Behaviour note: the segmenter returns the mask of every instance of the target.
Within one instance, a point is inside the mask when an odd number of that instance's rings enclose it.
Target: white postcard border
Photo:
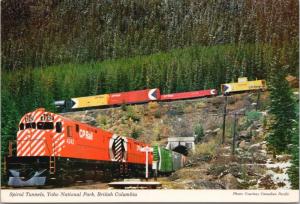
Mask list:
[[[10,203],[35,203],[48,202],[50,203],[55,202],[66,203],[70,202],[74,203],[93,202],[161,202],[235,202],[258,202],[262,203],[275,202],[299,202],[299,190],[122,190],[124,189],[116,190],[81,190],[59,189],[41,189],[37,190],[27,189],[1,189],[1,202]]]

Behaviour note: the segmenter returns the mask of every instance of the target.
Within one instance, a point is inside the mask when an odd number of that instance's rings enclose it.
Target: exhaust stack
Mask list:
[[[65,100],[61,100],[59,101],[55,101],[54,104],[56,107],[61,107],[65,106]]]

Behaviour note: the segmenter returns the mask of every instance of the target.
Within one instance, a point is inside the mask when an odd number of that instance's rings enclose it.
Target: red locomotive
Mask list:
[[[7,157],[8,168],[10,176],[9,181],[9,185],[17,186],[30,185],[43,185],[47,182],[46,178],[67,179],[71,180],[81,176],[82,173],[86,174],[87,172],[95,177],[104,176],[109,176],[103,174],[111,174],[110,176],[115,177],[132,172],[142,171],[145,167],[145,153],[139,150],[148,145],[133,139],[120,136],[95,127],[66,118],[60,115],[45,111],[45,109],[41,108],[22,116],[19,126],[19,130],[17,134],[17,157]],[[34,176],[27,180],[28,169],[34,169]],[[152,164],[153,155],[150,153],[148,158],[149,164]]]
[[[76,121],[69,119],[54,113],[48,112],[41,108],[26,114],[21,119],[17,136],[17,150],[16,157],[11,156],[7,158],[9,180],[8,184],[14,186],[39,185],[43,185],[50,181],[55,180],[65,184],[82,177],[92,177],[92,179],[101,177],[108,178],[115,178],[132,174],[136,176],[143,175],[143,171],[145,167],[146,157],[142,149],[148,145],[131,138],[123,137],[101,129]],[[215,89],[199,91],[187,92],[164,95],[160,95],[159,89],[148,89],[143,90],[76,98],[71,99],[71,109],[85,108],[99,106],[130,104],[143,103],[151,101],[169,101],[181,99],[190,99],[217,95]],[[168,173],[175,170],[180,166],[179,163],[184,160],[184,156],[174,154],[170,151],[165,154],[158,154],[160,163],[170,163],[159,169],[162,173]],[[152,168],[153,153],[150,153],[148,159],[149,170]]]

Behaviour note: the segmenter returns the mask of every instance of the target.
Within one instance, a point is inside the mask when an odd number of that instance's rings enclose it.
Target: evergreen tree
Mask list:
[[[271,128],[272,130],[268,138],[268,142],[272,147],[276,153],[289,152],[288,145],[291,144],[291,141],[293,133],[293,128],[295,124],[296,118],[295,102],[293,96],[292,91],[288,83],[285,78],[286,74],[286,67],[282,66],[276,58],[272,67],[269,86],[271,103],[270,106],[270,113],[273,115],[272,126]]]
[[[292,146],[292,164],[288,171],[289,179],[291,182],[292,188],[295,189],[299,189],[299,122],[297,119],[295,125],[293,129]],[[299,118],[299,109],[297,112]]]
[[[20,119],[16,106],[16,104],[12,95],[6,91],[2,91],[2,94],[1,99],[2,97],[1,106],[1,143],[2,141],[1,148],[1,155],[2,157],[8,153],[8,144],[10,140],[15,140],[18,127],[19,117]]]

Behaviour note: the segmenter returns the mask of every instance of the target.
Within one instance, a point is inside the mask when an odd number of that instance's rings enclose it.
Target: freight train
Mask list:
[[[34,111],[26,114],[22,117],[20,122],[16,140],[17,146],[16,155],[11,154],[6,159],[6,164],[7,174],[9,178],[8,185],[13,186],[40,186],[50,184],[66,184],[71,183],[76,180],[89,179],[96,180],[102,178],[117,178],[119,177],[142,176],[146,165],[145,162],[148,161],[148,169],[154,169],[154,164],[159,164],[155,167],[159,174],[168,174],[183,166],[186,160],[185,156],[156,145],[152,147],[153,151],[149,153],[146,161],[146,154],[142,150],[151,145],[137,141],[131,138],[125,137],[76,121],[69,119],[57,114],[45,111],[45,109],[38,109]],[[160,90],[156,88],[143,90],[75,98],[64,101],[56,101],[55,104],[68,110],[75,110],[84,108],[105,107],[126,104],[131,104],[146,103],[152,101],[168,101],[190,99],[204,97],[217,96],[217,90],[215,89],[161,95]],[[247,78],[239,78],[238,83],[221,84],[221,90],[224,95],[239,92],[257,90],[266,90],[266,84],[265,80],[248,81]]]
[[[187,92],[181,93],[177,93],[165,95],[161,95],[159,88],[154,89],[149,89],[133,91],[117,93],[99,95],[83,97],[72,98],[68,100],[55,101],[55,105],[62,108],[64,112],[65,111],[69,111],[81,109],[85,109],[98,107],[102,107],[119,106],[125,104],[138,104],[145,103],[153,101],[168,101],[188,99],[203,97],[214,96],[218,93],[215,89]]]
[[[94,180],[103,179],[135,176],[135,177],[144,175],[146,155],[142,149],[151,145],[130,138],[121,136],[87,124],[72,120],[57,114],[49,112],[41,108],[23,115],[20,121],[16,141],[16,155],[11,155],[6,158],[6,166],[9,186],[41,186],[50,184],[59,185],[64,185],[72,183],[77,180],[88,179]],[[168,174],[183,166],[185,162],[185,156],[157,146],[152,147],[153,151],[148,153],[148,167],[151,173],[153,160],[158,164],[158,173]]]
[[[106,108],[104,107],[118,106],[124,104],[133,104],[146,103],[152,101],[159,101],[163,102],[167,101],[182,100],[199,98],[204,97],[210,97],[217,96],[218,92],[216,89],[212,89],[195,91],[176,93],[169,94],[163,95],[158,88],[153,89],[149,89],[134,91],[106,94],[90,96],[73,98],[66,100],[55,101],[55,105],[63,111],[71,111],[81,109],[85,109],[99,107]],[[260,80],[248,81],[246,77],[242,77],[244,78],[239,78],[237,83],[229,83],[221,85],[221,91],[223,95],[228,95],[234,93],[247,91],[260,90],[266,90],[266,84],[265,80]]]

